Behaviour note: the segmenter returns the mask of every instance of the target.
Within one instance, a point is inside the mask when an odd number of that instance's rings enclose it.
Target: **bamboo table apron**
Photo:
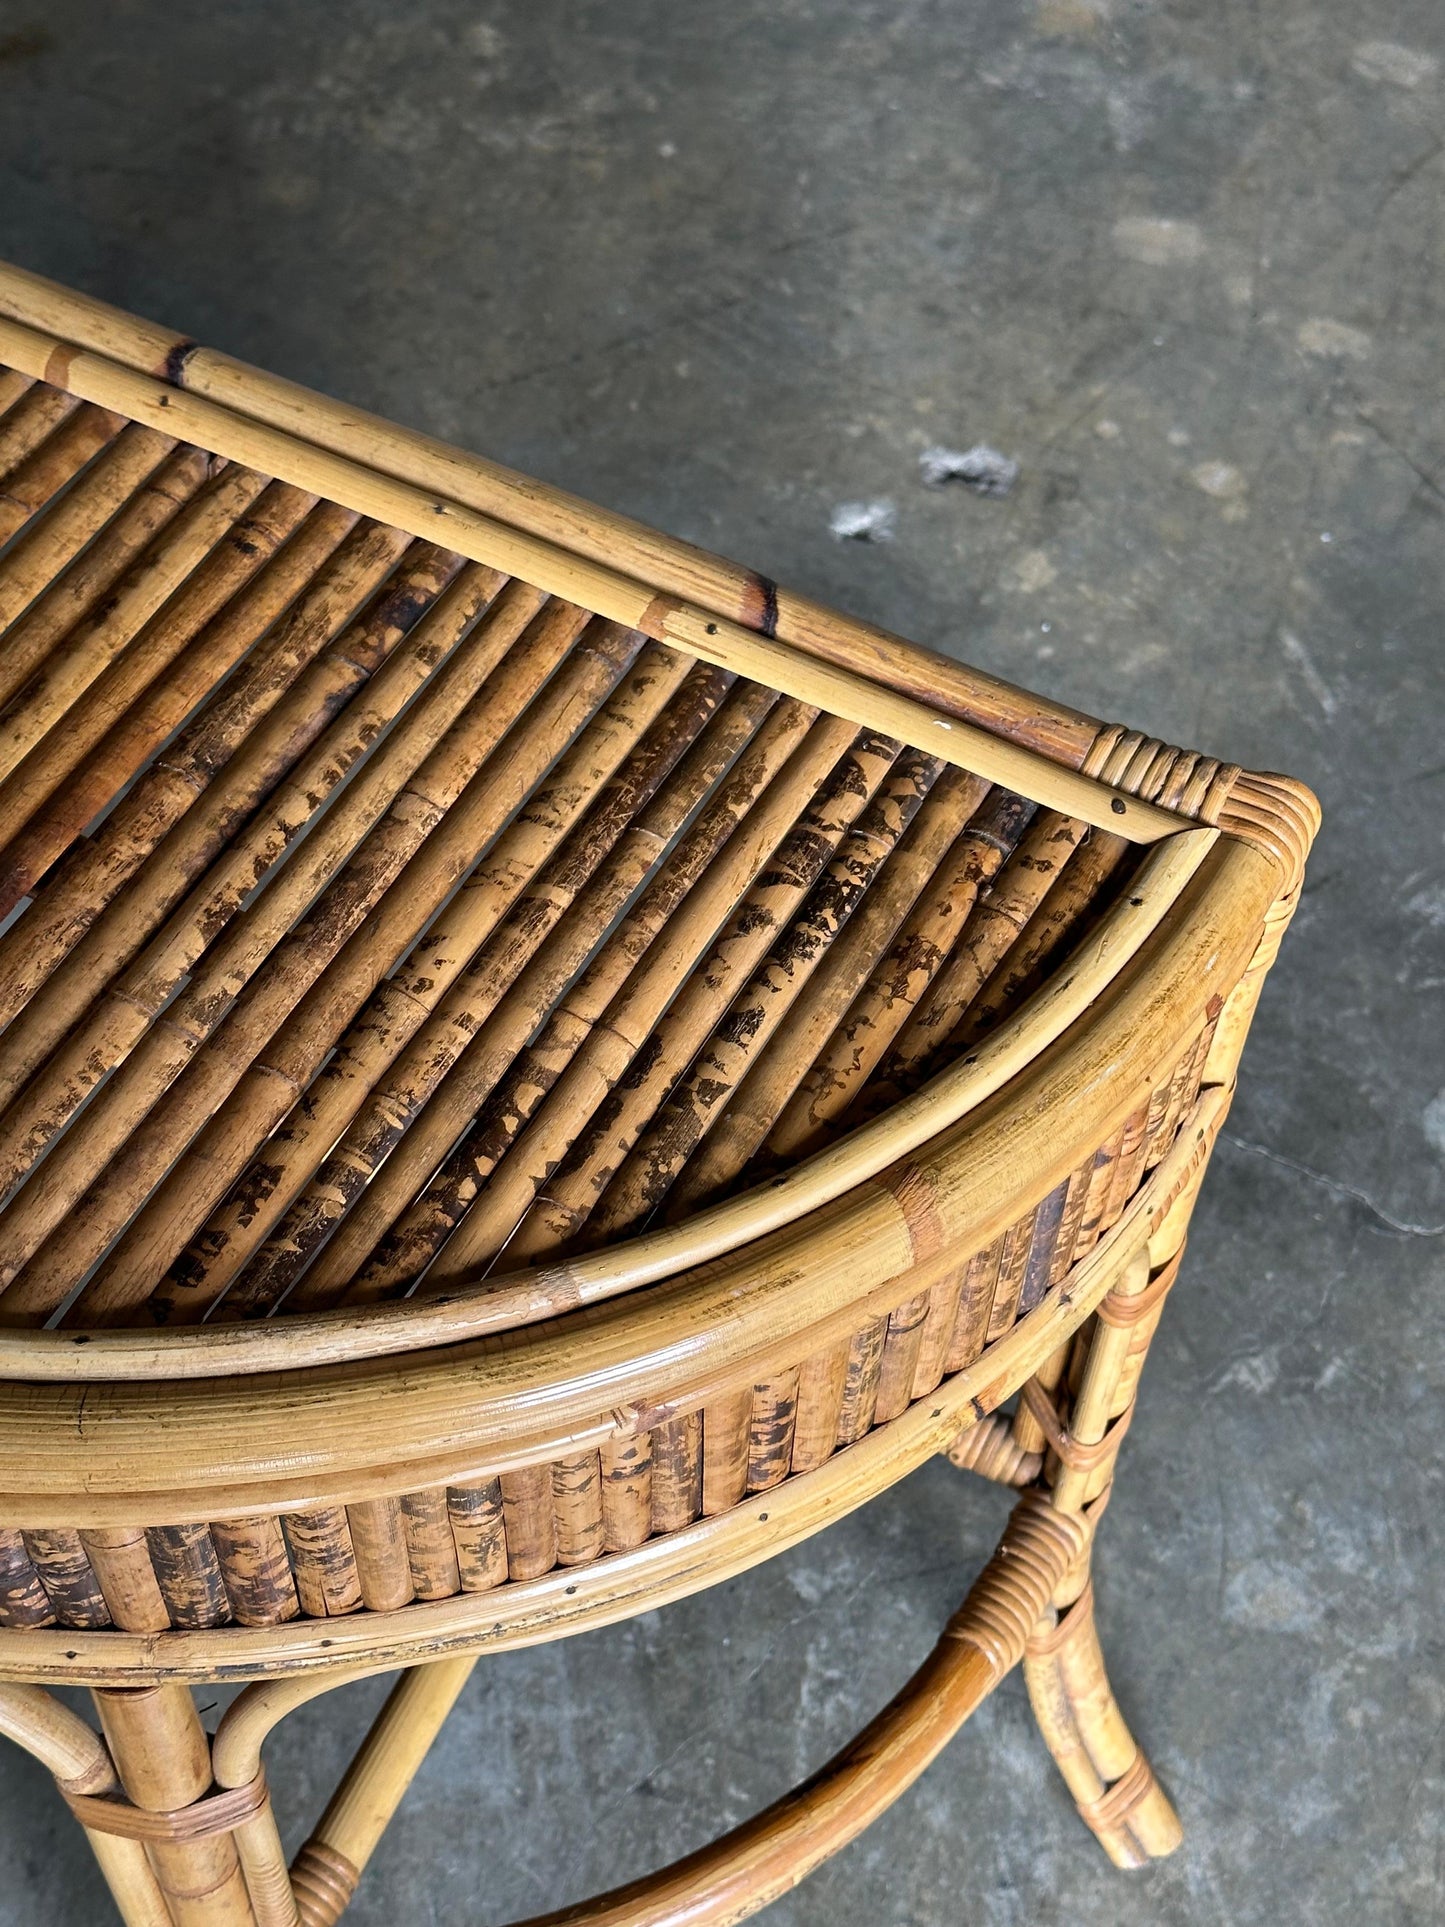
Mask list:
[[[639,1927],[738,1921],[792,1886],[897,1798],[1019,1662],[1041,1729],[1085,1820],[1122,1867],[1171,1851],[1179,1822],[1111,1696],[1094,1627],[1091,1543],[1262,981],[1294,906],[1318,811],[1309,790],[1101,723],[785,592],[772,582],[496,466],[307,392],[24,272],[0,268],[0,1521],[0,1727],[54,1772],[131,1927],[316,1927],[334,1921],[479,1654],[571,1634],[664,1604],[793,1546],[937,1454],[1016,1492],[999,1547],[913,1680],[820,1774],[712,1846],[547,1922]],[[287,1869],[260,1761],[265,1736],[293,1707],[354,1677],[400,1667],[401,1678],[311,1839]],[[191,1687],[248,1682],[209,1736]],[[93,1686],[99,1733],[45,1689]]]

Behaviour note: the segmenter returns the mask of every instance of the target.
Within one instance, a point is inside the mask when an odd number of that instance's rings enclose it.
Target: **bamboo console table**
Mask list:
[[[0,1332],[0,1727],[55,1774],[131,1927],[318,1927],[335,1920],[479,1653],[569,1635],[681,1597],[797,1543],[938,1453],[1018,1494],[997,1551],[909,1685],[816,1777],[709,1848],[547,1922],[636,1927],[735,1922],[782,1893],[887,1808],[1020,1661],[1043,1734],[1086,1821],[1120,1866],[1171,1851],[1179,1824],[1110,1694],[1093,1623],[1091,1542],[1259,990],[1294,904],[1318,812],[1308,790],[1102,724],[781,591],[775,584],[486,462],[326,400],[16,269],[0,269]],[[260,1762],[264,1738],[291,1709],[353,1677],[399,1667],[402,1676],[311,1840],[287,1869]],[[190,1687],[248,1682],[209,1736]],[[45,1689],[93,1686],[99,1732]]]

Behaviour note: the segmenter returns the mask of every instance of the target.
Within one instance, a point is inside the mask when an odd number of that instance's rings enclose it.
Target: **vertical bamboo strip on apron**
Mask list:
[[[33,1629],[55,1624],[56,1616],[41,1582],[21,1532],[0,1526],[0,1625],[17,1629]]]
[[[170,1614],[156,1577],[145,1532],[140,1527],[93,1528],[80,1535],[113,1624],[127,1631],[146,1633],[167,1630],[171,1624]]]
[[[110,1614],[79,1533],[62,1527],[45,1530],[27,1530],[23,1535],[25,1547],[58,1622],[80,1629],[96,1629],[111,1624]]]

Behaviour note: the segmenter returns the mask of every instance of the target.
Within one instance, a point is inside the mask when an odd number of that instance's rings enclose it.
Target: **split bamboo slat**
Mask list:
[[[606,512],[298,389],[16,269],[0,268],[0,1682],[0,1726],[52,1771],[99,1855],[122,1918],[141,1927],[319,1927],[336,1919],[481,1648],[531,1643],[664,1603],[793,1544],[936,1453],[1023,1493],[997,1556],[904,1693],[808,1786],[698,1855],[549,1922],[730,1923],[772,1900],[890,1803],[1015,1663],[1079,1810],[1120,1865],[1171,1850],[1179,1824],[1111,1696],[1095,1629],[1089,1549],[1257,996],[1295,902],[1317,812],[1309,791],[1097,722],[844,618]],[[408,1668],[312,1838],[288,1872],[259,1757],[263,1737],[290,1707],[346,1678]],[[211,1745],[188,1684],[252,1679]],[[101,1733],[48,1699],[41,1682],[93,1685]]]

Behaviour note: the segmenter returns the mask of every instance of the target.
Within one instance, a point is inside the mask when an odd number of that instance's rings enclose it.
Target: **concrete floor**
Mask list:
[[[1017,1680],[877,1828],[767,1916],[778,1927],[1215,1923],[1436,1923],[1445,1909],[1441,1283],[1445,1270],[1445,855],[1441,835],[1444,592],[1445,26],[1434,0],[829,0],[682,8],[659,1],[199,6],[0,3],[0,252],[338,394],[492,453],[1087,709],[1314,783],[1327,812],[1303,907],[1265,1001],[1099,1546],[1101,1610],[1117,1685],[1185,1817],[1184,1851],[1146,1874],[1115,1874],[1082,1831],[1037,1739]],[[739,1819],[825,1757],[912,1670],[997,1529],[1003,1500],[936,1463],[828,1535],[702,1599],[552,1648],[486,1661],[385,1841],[348,1920],[486,1926],[558,1905],[659,1863]],[[97,1879],[43,1775],[6,1750],[0,1924],[104,1920]],[[296,1717],[271,1747],[271,1781],[300,1838],[382,1691],[368,1685]],[[984,439],[1020,459],[1022,479],[1005,502],[920,485],[919,451]],[[895,503],[893,542],[835,542],[832,510],[859,497]]]

